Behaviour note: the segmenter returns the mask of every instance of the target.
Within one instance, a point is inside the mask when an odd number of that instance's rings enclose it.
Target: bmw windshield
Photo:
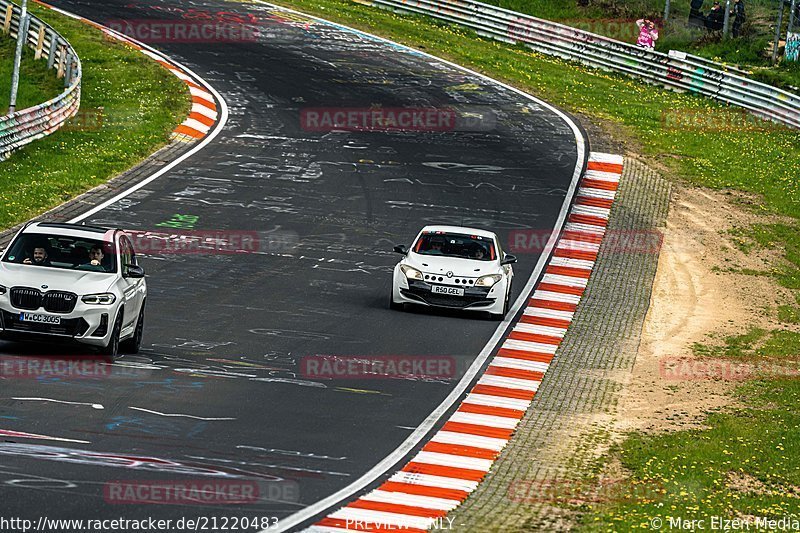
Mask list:
[[[3,258],[3,262],[84,271],[104,272],[109,273],[116,271],[116,256],[113,243],[71,236],[23,233],[11,245]]]
[[[438,232],[427,232],[422,234],[414,245],[413,250],[416,254],[425,255],[464,258],[473,260],[488,261],[495,260],[497,256],[492,238],[472,235]]]

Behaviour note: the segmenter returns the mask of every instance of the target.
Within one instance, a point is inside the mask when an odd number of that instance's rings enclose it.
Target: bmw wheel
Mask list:
[[[124,309],[120,308],[107,346],[101,350],[104,355],[114,358],[119,354],[120,336],[122,325]]]
[[[125,353],[134,354],[138,353],[141,345],[143,334],[143,329],[145,314],[145,303],[143,300],[142,304],[133,336],[122,343],[122,349]]]

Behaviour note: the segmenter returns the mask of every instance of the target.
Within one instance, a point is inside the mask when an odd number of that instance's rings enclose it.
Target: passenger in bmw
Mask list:
[[[103,271],[107,271],[103,263],[104,254],[103,249],[101,245],[93,245],[89,252],[89,262],[80,266],[91,270]]]
[[[41,266],[50,266],[50,262],[49,255],[45,246],[38,246],[33,249],[32,259],[31,257],[26,257],[23,261],[24,264],[31,264]]]

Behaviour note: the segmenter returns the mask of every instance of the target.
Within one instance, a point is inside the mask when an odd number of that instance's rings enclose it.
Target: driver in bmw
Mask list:
[[[45,247],[41,246],[36,246],[33,251],[32,258],[28,257],[23,260],[23,264],[31,264],[41,266],[50,266],[49,256]]]

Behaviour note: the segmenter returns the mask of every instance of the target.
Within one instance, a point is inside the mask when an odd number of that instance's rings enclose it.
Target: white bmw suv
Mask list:
[[[143,270],[138,264],[131,239],[122,230],[53,222],[32,222],[20,230],[0,258],[0,338],[15,340],[37,340],[60,343],[66,341],[95,346],[105,355],[116,356],[120,349],[132,353],[138,352],[142,339],[145,302],[147,291]]]
[[[493,319],[502,320],[507,313],[513,277],[512,263],[516,262],[516,257],[504,253],[496,235],[492,232],[472,228],[448,226],[426,226],[420,232],[409,250],[403,245],[394,246],[394,251],[404,256],[394,269],[390,308],[399,309],[408,304],[489,312]]]

